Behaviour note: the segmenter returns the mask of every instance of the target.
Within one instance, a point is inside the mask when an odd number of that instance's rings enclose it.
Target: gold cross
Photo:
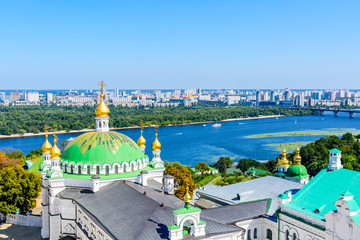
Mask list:
[[[99,85],[100,87],[101,85],[101,94],[103,95],[104,86],[106,86],[106,85],[103,80],[102,80]]]
[[[155,130],[157,134],[158,131],[158,124],[156,123],[155,126]]]
[[[55,127],[53,130],[53,135],[56,140],[58,140],[58,138],[56,134],[57,129]]]
[[[142,120],[140,124],[141,130],[142,130],[144,125]]]
[[[45,125],[44,128],[45,132],[48,132],[49,128],[49,126]]]

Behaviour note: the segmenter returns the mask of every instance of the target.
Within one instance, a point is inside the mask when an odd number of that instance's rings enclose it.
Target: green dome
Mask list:
[[[72,162],[75,164],[80,163],[84,164],[88,163],[92,164],[98,164],[102,165],[106,163],[112,164],[117,163],[136,161],[139,159],[148,158],[131,138],[117,132],[109,131],[111,132],[89,132],[81,135],[71,141],[60,156],[62,162],[66,162],[68,163]]]
[[[288,177],[297,178],[304,178],[309,176],[307,172],[307,170],[305,166],[301,165],[291,165],[287,170],[286,174]]]

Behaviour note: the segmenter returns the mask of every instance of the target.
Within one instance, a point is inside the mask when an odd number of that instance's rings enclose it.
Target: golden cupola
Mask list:
[[[154,143],[153,141],[152,145],[153,151],[158,152],[160,152],[161,144],[158,139],[157,137],[158,135],[157,131],[158,131],[156,126],[156,131]]]
[[[104,100],[104,96],[103,92],[104,88],[103,88],[105,84],[104,83],[102,80],[100,84],[101,86],[100,103],[97,107],[95,111],[95,113],[97,117],[107,117],[109,115],[110,111],[106,104],[105,104]]]
[[[50,151],[52,148],[52,146],[48,140],[48,136],[46,133],[45,137],[46,139],[43,145],[42,146],[43,153],[50,153]]]
[[[301,162],[300,149],[298,146],[295,151],[294,164],[295,165],[301,165]]]
[[[141,135],[137,141],[138,146],[141,148],[145,147],[146,141],[144,137],[143,136],[143,126],[141,123]]]
[[[52,159],[59,159],[59,157],[61,154],[61,152],[59,148],[58,147],[56,142],[57,142],[56,136],[55,135],[54,142],[54,146],[51,148],[50,153]]]
[[[282,156],[282,158],[280,162],[280,165],[284,167],[288,167],[290,166],[289,164],[289,160],[287,160],[286,155],[286,151],[287,150],[283,149]]]

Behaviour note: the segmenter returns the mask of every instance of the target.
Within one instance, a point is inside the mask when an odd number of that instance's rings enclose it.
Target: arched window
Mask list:
[[[297,238],[296,233],[293,233],[293,240],[296,240]]]
[[[131,162],[131,171],[133,172],[134,171],[134,167],[135,167],[133,162],[132,164]]]
[[[252,230],[248,229],[247,236],[247,240],[251,240],[251,231]]]
[[[123,165],[124,171],[125,172],[127,172],[127,168],[126,164]]]
[[[105,169],[106,173],[104,174],[109,175],[109,166],[106,166]]]
[[[286,240],[291,240],[289,239],[290,235],[289,230],[286,230],[286,237],[285,235],[286,239],[285,237]]]
[[[115,165],[115,174],[118,174],[118,165]]]
[[[71,164],[70,169],[71,174],[73,174],[73,164],[72,166]]]
[[[87,166],[87,174],[90,175],[90,166]]]
[[[81,174],[81,166],[79,164],[78,169],[78,174]]]
[[[98,166],[96,166],[96,174],[99,175],[100,173],[100,167]]]
[[[64,164],[64,171],[67,172],[67,164]]]
[[[141,163],[142,162],[138,161],[138,170],[141,169]]]
[[[272,231],[269,229],[267,229],[266,232],[266,239],[268,239],[272,240]]]
[[[99,128],[101,128],[101,121],[99,121]]]
[[[255,228],[254,231],[254,239],[258,238],[257,237],[257,228]]]

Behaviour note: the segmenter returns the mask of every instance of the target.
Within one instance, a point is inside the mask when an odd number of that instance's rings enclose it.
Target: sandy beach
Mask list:
[[[271,115],[267,116],[260,116],[256,117],[240,118],[226,119],[218,122],[220,122],[234,121],[245,120],[264,119],[268,118],[285,117],[282,115]],[[41,136],[46,134],[45,132],[42,132],[38,133],[30,133],[20,134],[4,135],[0,135],[0,139],[5,138],[17,138],[24,137]],[[59,131],[58,130],[56,134],[75,133],[81,133],[85,132],[94,131],[94,129],[82,129],[80,130],[76,130],[64,131],[66,130]],[[166,126],[173,126],[190,125],[199,124],[214,123],[214,121],[206,121],[204,122],[197,122],[185,124],[180,124],[176,125],[170,124]],[[128,127],[114,128],[110,128],[110,130],[134,129],[140,128],[140,126],[130,126]],[[145,128],[148,127],[155,127],[155,125],[152,125],[148,126],[144,126]],[[51,134],[53,133],[49,133],[47,134]]]

